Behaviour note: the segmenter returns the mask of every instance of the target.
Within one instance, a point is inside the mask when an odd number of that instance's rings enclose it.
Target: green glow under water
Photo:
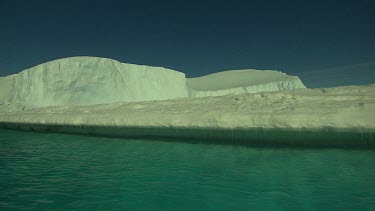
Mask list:
[[[78,136],[58,134],[36,133],[0,130],[0,209],[28,208],[32,209],[117,210],[270,210],[375,210],[375,150],[259,148],[239,146],[146,140],[122,139]]]

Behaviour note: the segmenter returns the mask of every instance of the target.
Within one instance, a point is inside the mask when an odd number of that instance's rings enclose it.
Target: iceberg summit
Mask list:
[[[72,57],[44,63],[16,74],[0,78],[0,127],[14,129],[111,136],[165,138],[176,138],[191,140],[259,145],[315,146],[350,147],[375,147],[375,85],[337,87],[322,89],[307,89],[298,77],[290,76],[278,71],[264,70],[234,70],[221,72],[195,78],[186,78],[184,73],[164,68],[122,63],[111,59],[92,57]]]

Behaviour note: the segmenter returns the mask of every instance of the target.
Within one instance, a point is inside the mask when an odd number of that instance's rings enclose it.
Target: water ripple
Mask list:
[[[165,142],[152,140],[115,139],[54,134],[30,133],[0,130],[0,209],[59,209],[148,210],[310,210],[375,210],[375,167],[375,152],[370,150],[339,150],[331,149],[319,150],[248,148],[246,147]]]

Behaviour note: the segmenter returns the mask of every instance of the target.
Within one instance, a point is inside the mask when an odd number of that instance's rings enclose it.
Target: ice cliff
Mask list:
[[[290,76],[278,71],[265,70],[265,71],[249,69],[251,70],[238,70],[226,71],[195,78],[188,78],[187,82],[191,96],[195,97],[214,96],[220,96],[228,94],[255,93],[265,91],[269,91],[292,90],[302,88],[306,88],[298,77],[294,76]]]
[[[168,69],[121,63],[110,59],[87,57],[74,57],[45,63],[10,76],[0,78],[0,128],[7,128],[27,130],[60,132],[109,136],[181,138],[251,144],[310,146],[333,146],[346,147],[350,146],[375,147],[375,85],[339,87],[326,89],[300,89],[305,87],[299,78],[275,71],[243,70],[227,71],[196,78],[186,78],[183,73]]]
[[[0,101],[7,101],[13,103],[19,103],[30,106],[39,107],[55,105],[84,105],[119,102],[128,102],[171,99],[183,97],[187,97],[186,81],[184,73],[179,72],[164,68],[121,63],[115,60],[92,57],[73,57],[45,63],[23,71],[16,75],[5,77],[0,80],[1,87]]]
[[[184,73],[164,68],[122,63],[111,59],[92,57],[72,57],[48,62],[25,70],[18,74],[0,78],[0,103],[20,104],[29,107],[39,107],[65,105],[82,105],[101,104],[119,102],[130,102],[160,100],[193,97],[216,96],[229,94],[252,93],[267,91],[292,90],[305,87],[298,77],[290,76],[277,71],[242,70],[232,71],[227,71],[196,78],[186,78]]]

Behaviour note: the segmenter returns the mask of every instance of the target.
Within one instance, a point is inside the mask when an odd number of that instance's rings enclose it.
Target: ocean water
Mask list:
[[[166,141],[160,140],[120,139],[100,137],[95,137],[0,130],[0,210],[16,209],[57,210],[375,210],[375,150],[268,148],[256,148],[241,146]]]

